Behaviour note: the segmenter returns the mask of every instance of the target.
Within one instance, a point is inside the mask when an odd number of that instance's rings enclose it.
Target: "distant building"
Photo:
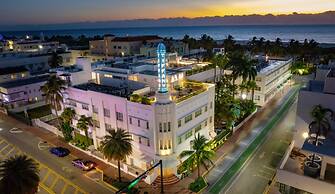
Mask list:
[[[5,51],[18,52],[38,52],[53,51],[57,51],[58,48],[60,48],[60,46],[58,42],[50,42],[38,40],[23,40],[20,39],[16,40],[7,40],[6,42],[3,50]]]
[[[112,35],[104,36],[105,37],[101,40],[96,40],[90,41],[90,50],[91,54],[94,54],[110,56],[126,56],[140,54],[140,49],[142,45],[146,44],[162,42],[163,38],[156,36],[132,36],[120,37],[116,37]]]
[[[7,53],[6,51],[5,53],[0,53],[0,68],[7,68],[23,66],[27,68],[31,74],[36,74],[48,72],[50,68],[49,64],[51,63],[52,55],[52,53],[41,53],[13,52]],[[66,65],[67,64],[73,64],[73,60],[71,57],[71,53],[69,52],[63,52],[58,54],[58,55],[62,57],[62,64]]]
[[[335,111],[335,70],[330,68],[329,68],[326,75],[323,80],[311,80],[307,86],[300,90],[298,98],[294,137],[282,160],[282,162],[277,170],[275,179],[279,191],[283,194],[306,193],[329,194],[334,193],[335,189],[335,137],[334,129],[335,125],[334,118],[327,118],[331,125],[331,129],[326,137],[320,135],[319,144],[317,147],[310,142],[316,137],[314,136],[309,137],[309,124],[314,120],[311,116],[311,112],[316,105],[320,105],[325,108],[328,108]],[[305,162],[311,160],[313,154],[316,154],[315,161],[319,164],[316,168],[311,170],[305,166]]]
[[[214,55],[220,55],[218,54],[224,55],[225,54],[225,50],[222,46],[221,48],[213,48],[212,51]]]
[[[276,59],[274,60],[270,59],[265,60],[260,60],[256,66],[257,71],[257,75],[255,79],[257,86],[258,86],[254,92],[254,102],[259,106],[263,106],[273,98],[278,92],[282,91],[283,87],[288,84],[291,77],[291,73],[290,68],[292,64],[292,59]],[[247,93],[241,92],[243,91],[239,91],[239,95],[241,98],[243,94],[247,99],[252,99],[251,92]],[[239,85],[243,82],[241,77],[236,80],[235,84]],[[225,74],[229,74],[233,71],[229,70],[225,70]]]
[[[79,57],[74,65],[67,66],[63,66],[55,69],[53,69],[61,79],[65,80],[70,85],[76,85],[80,84],[85,83],[91,80],[92,75],[92,71],[90,59],[86,57]]]
[[[11,81],[0,83],[0,100],[1,104],[9,108],[13,108],[37,102],[43,100],[43,96],[41,91],[40,88],[45,84],[49,77],[48,73],[47,75],[42,75],[30,77],[22,79],[19,79]]]
[[[25,66],[17,66],[19,67],[14,67],[0,68],[0,83],[17,80],[26,78],[30,76],[30,74],[28,70]]]

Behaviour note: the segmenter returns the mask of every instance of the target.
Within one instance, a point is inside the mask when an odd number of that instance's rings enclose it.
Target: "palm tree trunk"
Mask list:
[[[53,100],[51,103],[52,108],[55,110],[55,114],[57,119],[55,120],[57,120],[58,130],[61,130],[61,126],[59,117],[57,109],[56,104]]]
[[[120,183],[121,181],[121,171],[120,164],[120,160],[118,160],[118,177]]]
[[[214,83],[216,83],[216,65],[214,65]]]
[[[254,89],[252,89],[252,102],[254,102]]]

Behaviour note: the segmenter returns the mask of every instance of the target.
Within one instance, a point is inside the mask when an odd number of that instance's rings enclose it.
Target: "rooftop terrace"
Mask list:
[[[48,80],[49,78],[49,74],[45,74],[43,75],[31,77],[24,79],[20,79],[12,81],[1,83],[0,82],[0,87],[7,88],[12,88],[27,85],[37,83],[44,82]]]

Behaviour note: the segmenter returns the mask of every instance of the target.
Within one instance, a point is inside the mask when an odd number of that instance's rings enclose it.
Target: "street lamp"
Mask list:
[[[241,96],[243,100],[245,100],[247,96],[244,92]]]
[[[309,136],[310,135],[306,132],[305,131],[302,135],[304,139],[308,138]]]

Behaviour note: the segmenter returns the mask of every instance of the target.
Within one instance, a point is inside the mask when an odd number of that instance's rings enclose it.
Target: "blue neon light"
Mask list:
[[[169,92],[168,91],[167,86],[166,69],[166,48],[164,44],[163,43],[159,43],[157,49],[157,55],[158,73],[158,81],[159,83],[158,92],[163,93]]]

